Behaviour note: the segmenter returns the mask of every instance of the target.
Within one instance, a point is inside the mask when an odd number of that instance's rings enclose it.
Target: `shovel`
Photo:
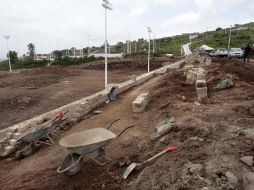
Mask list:
[[[169,152],[173,151],[177,149],[177,147],[169,147],[159,153],[148,159],[142,163],[135,163],[135,162],[128,166],[122,177],[126,180],[129,175],[134,169],[135,168],[138,166],[144,165],[144,164],[148,163],[153,160],[168,152]]]
[[[87,119],[93,116],[94,115],[101,114],[103,112],[101,111],[93,111],[92,113],[84,117],[83,119]]]

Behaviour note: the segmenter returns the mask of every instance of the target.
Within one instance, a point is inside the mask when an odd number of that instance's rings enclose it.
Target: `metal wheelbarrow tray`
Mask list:
[[[22,156],[26,156],[31,155],[34,151],[35,147],[35,143],[39,144],[43,144],[52,145],[54,142],[52,138],[49,136],[53,135],[56,136],[56,134],[54,132],[57,128],[64,120],[62,119],[63,117],[67,112],[63,113],[60,113],[54,118],[47,123],[44,127],[40,128],[34,128],[29,130],[20,137],[17,141],[22,143],[21,148],[22,149],[18,151],[16,155],[16,158],[20,158]],[[47,139],[51,142],[46,142],[42,140],[45,139]]]
[[[112,132],[108,130],[112,125],[114,123],[120,119],[113,121],[107,129],[101,128],[96,128],[76,133],[67,136],[62,138],[59,142],[60,145],[70,150],[73,152],[66,156],[64,160],[57,170],[59,173],[63,173],[67,175],[73,175],[79,172],[83,165],[82,161],[83,157],[87,157],[93,160],[99,165],[104,165],[110,162],[112,160],[106,157],[105,148],[106,146],[128,129],[135,126],[130,126],[125,128],[118,136]],[[91,153],[97,151],[98,151],[97,157],[103,159],[103,162],[99,160],[95,157],[88,156],[87,154]]]
[[[103,128],[97,128],[93,129],[72,134],[63,138],[59,141],[59,144],[64,147],[70,149],[75,153],[82,155],[84,155],[92,152],[99,149],[99,148],[107,146],[115,137],[116,139],[116,135],[110,131]]]

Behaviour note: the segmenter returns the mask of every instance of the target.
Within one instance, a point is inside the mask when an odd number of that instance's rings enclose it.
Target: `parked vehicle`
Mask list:
[[[242,49],[240,48],[231,48],[228,53],[228,57],[229,59],[234,58],[242,58],[243,57],[243,53],[244,53]]]
[[[211,51],[209,54],[209,56],[214,57],[216,56],[215,52],[216,53],[215,51]]]
[[[215,52],[215,56],[220,57],[227,57],[228,55],[228,51],[224,48],[220,48],[216,50],[218,51]]]

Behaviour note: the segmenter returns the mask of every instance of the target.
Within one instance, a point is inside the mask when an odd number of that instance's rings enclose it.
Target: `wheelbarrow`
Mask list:
[[[54,118],[50,120],[47,124],[40,128],[33,128],[24,133],[21,137],[16,140],[19,142],[21,142],[21,147],[19,151],[17,151],[16,156],[16,158],[20,158],[28,156],[34,153],[35,149],[35,146],[38,145],[43,144],[52,145],[54,142],[51,136],[57,136],[55,133],[55,131],[59,126],[65,119],[63,119],[64,115],[69,111],[65,112],[61,112]],[[47,142],[44,140],[49,140],[49,142]]]
[[[63,173],[66,175],[71,176],[76,174],[82,169],[83,163],[83,157],[89,158],[99,165],[104,165],[112,161],[111,159],[106,157],[105,147],[122,134],[128,129],[134,127],[133,125],[125,128],[124,130],[117,135],[110,131],[109,130],[113,123],[119,120],[119,118],[111,123],[107,129],[101,128],[96,128],[72,134],[61,139],[59,142],[60,145],[72,151],[67,155],[57,170],[58,173]],[[97,151],[97,157],[92,157],[87,154],[94,152]]]

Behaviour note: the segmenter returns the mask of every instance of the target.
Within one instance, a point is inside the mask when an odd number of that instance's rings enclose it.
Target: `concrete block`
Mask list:
[[[186,76],[186,83],[189,84],[194,84],[194,83],[196,80],[196,74],[193,72],[188,72]]]
[[[143,112],[143,111],[148,103],[149,103],[149,99],[150,99],[149,93],[145,93],[140,95],[135,99],[137,100],[134,100],[132,104],[134,114],[135,113],[139,113]]]
[[[18,132],[22,133],[23,132],[24,132],[30,128],[30,125],[20,125],[19,129],[18,127]]]
[[[196,88],[197,96],[198,96],[198,100],[206,99],[207,97],[207,87],[203,87],[199,88]]]
[[[211,58],[206,58],[205,62],[205,66],[206,65],[210,66],[212,61]]]
[[[9,141],[11,146],[14,146],[18,144],[18,141],[16,139],[12,139]]]
[[[136,82],[137,80],[137,76],[136,75],[132,75],[131,78],[132,81]]]
[[[200,88],[207,87],[206,82],[206,80],[197,80],[196,83],[196,88]]]
[[[198,69],[197,67],[197,72],[200,73],[205,73],[205,69],[201,67],[199,67]]]
[[[13,138],[15,139],[18,139],[22,134],[23,133],[17,132],[13,134]]]
[[[197,73],[197,80],[205,80],[206,79],[206,75],[203,73]]]
[[[11,153],[15,152],[16,148],[15,146],[6,146],[4,149],[4,151],[1,155],[1,157],[6,157],[10,155]]]
[[[8,132],[13,133],[14,133],[18,131],[18,126],[12,126],[6,129],[8,129]]]
[[[15,133],[9,132],[6,134],[6,138],[8,138],[8,139],[12,137],[14,134]]]

